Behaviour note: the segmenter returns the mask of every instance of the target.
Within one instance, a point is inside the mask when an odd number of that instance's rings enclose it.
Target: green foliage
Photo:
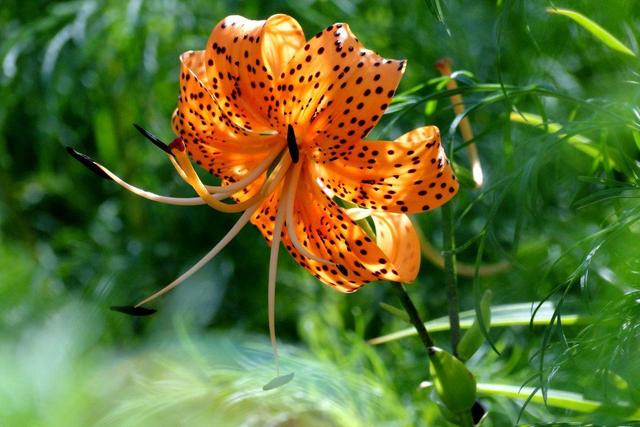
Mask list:
[[[482,328],[484,328],[487,332],[491,325],[491,300],[492,294],[490,290],[487,290],[481,298],[479,316],[476,317],[470,327],[462,336],[457,348],[458,355],[461,360],[464,361],[468,360],[480,347],[484,341],[485,337]]]
[[[190,266],[227,232],[236,217],[203,208],[166,207],[142,200],[89,173],[66,154],[64,145],[92,155],[137,186],[167,194],[190,195],[163,154],[141,137],[131,125],[137,122],[168,141],[171,137],[170,119],[178,93],[178,54],[203,47],[213,25],[229,13],[261,19],[279,11],[296,17],[309,37],[333,22],[347,22],[364,44],[384,56],[409,59],[407,72],[394,102],[372,137],[393,138],[419,125],[438,124],[463,184],[453,210],[457,259],[473,267],[506,261],[512,268],[495,275],[459,278],[462,328],[472,326],[483,289],[493,292],[490,338],[499,355],[485,341],[465,364],[478,380],[478,398],[489,412],[483,426],[556,423],[616,425],[639,417],[631,410],[640,406],[640,370],[633,361],[640,357],[640,205],[640,71],[637,60],[640,11],[634,1],[578,2],[567,12],[579,25],[544,11],[553,3],[507,0],[494,2],[359,0],[260,1],[142,0],[36,2],[8,0],[0,10],[0,380],[0,421],[9,425],[211,425],[211,420],[226,419],[230,425],[446,425],[437,403],[419,384],[427,379],[427,356],[418,339],[386,339],[383,346],[370,346],[368,338],[407,333],[405,320],[388,305],[397,303],[386,284],[372,284],[354,295],[341,295],[321,285],[286,256],[281,257],[276,321],[282,346],[282,372],[296,374],[290,382],[268,392],[261,390],[275,375],[266,335],[267,246],[256,230],[246,229],[206,268],[157,303],[155,317],[134,319],[109,310],[110,305],[128,305],[160,288]],[[445,274],[427,261],[410,292],[438,345],[449,351]],[[456,131],[462,117],[453,115],[448,97],[463,94],[482,162],[486,185],[473,189],[465,145]],[[433,246],[441,248],[441,215],[436,212],[413,217]],[[453,58],[458,89],[448,91],[431,65],[444,55]]]
[[[434,353],[429,355],[430,365],[430,373],[433,379],[434,386],[440,398],[446,406],[448,410],[454,414],[464,414],[471,409],[475,401],[476,395],[476,382],[472,374],[461,361],[449,353],[439,348],[433,348]]]

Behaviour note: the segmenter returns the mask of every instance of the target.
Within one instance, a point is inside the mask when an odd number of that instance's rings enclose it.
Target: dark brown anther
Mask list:
[[[129,315],[133,316],[140,317],[148,316],[154,314],[158,310],[143,307],[129,306],[112,306],[109,308],[113,311],[120,312]]]
[[[299,160],[299,150],[297,144],[295,133],[293,126],[289,123],[287,130],[287,143],[289,152],[293,163],[297,163]]]
[[[155,145],[167,153],[173,155],[169,147],[162,141],[154,135],[148,131],[137,124],[134,123],[133,125],[141,134]]]
[[[77,151],[71,147],[67,146],[66,149],[70,155],[81,163],[88,169],[93,172],[97,175],[103,178],[109,180],[113,179],[108,175],[100,168],[96,162],[89,157]]]

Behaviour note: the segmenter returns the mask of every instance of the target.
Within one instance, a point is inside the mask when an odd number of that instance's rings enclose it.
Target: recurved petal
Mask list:
[[[375,226],[376,236],[376,243],[380,248],[384,252],[395,267],[399,274],[399,281],[406,283],[414,281],[417,276],[420,265],[420,243],[415,229],[409,217],[403,214],[387,213],[380,213],[373,211],[372,218]]]
[[[294,55],[287,68],[281,74],[276,87],[282,107],[282,122],[292,124],[303,145],[315,142],[331,133],[331,137],[338,136],[337,140],[344,138],[351,139],[357,134],[347,135],[350,129],[338,130],[336,121],[336,129],[329,129],[324,135],[319,133],[329,121],[329,116],[334,117],[345,110],[348,98],[352,95],[354,114],[361,101],[363,104],[359,111],[363,117],[367,113],[369,124],[358,133],[359,137],[366,127],[373,126],[374,122],[369,119],[379,112],[380,107],[385,104],[390,91],[396,89],[403,67],[401,62],[385,60],[362,46],[346,24],[337,23],[320,32],[305,44],[303,48]],[[371,88],[369,93],[365,96],[366,87]],[[375,109],[376,113],[368,114]]]
[[[321,183],[341,198],[362,207],[383,211],[402,213],[414,213],[436,208],[450,200],[457,192],[459,185],[441,144],[438,129],[432,125],[414,130],[393,141],[362,141],[346,152],[340,154],[330,162],[325,160],[318,163],[317,168]]]
[[[389,256],[375,243],[375,236],[370,236],[354,221],[349,217],[348,213],[319,188],[311,171],[303,171],[295,198],[294,213],[296,220],[295,227],[299,241],[313,254],[334,263],[336,265],[327,265],[302,256],[290,243],[287,235],[285,242],[289,251],[297,262],[308,270],[324,283],[344,292],[351,292],[355,291],[370,281],[381,280],[402,281],[411,274],[402,274]],[[385,240],[385,245],[392,244],[389,240]],[[390,234],[385,239],[391,238]]]
[[[214,97],[226,111],[232,111],[230,115],[233,122],[245,128],[258,132],[268,132],[274,128],[272,124],[276,101],[273,91],[273,82],[284,66],[304,43],[304,35],[298,23],[291,17],[284,15],[275,15],[264,21],[253,21],[240,16],[228,16],[214,27],[207,43],[205,58],[207,76]]]
[[[312,136],[311,144],[317,148],[313,155],[320,161],[331,160],[354,149],[357,142],[365,138],[376,125],[387,108],[394,95],[405,69],[405,61],[385,59],[368,50],[361,50],[356,62],[334,88],[334,92],[326,94],[322,103],[311,117],[307,134]]]
[[[173,115],[172,124],[175,133],[182,137],[191,157],[209,172],[228,182],[234,182],[242,178],[276,150],[282,149],[283,143],[274,136],[261,136],[242,128],[231,121],[228,114],[213,100],[207,88],[207,78],[204,72],[204,51],[187,52],[181,56],[180,94],[177,108]]]

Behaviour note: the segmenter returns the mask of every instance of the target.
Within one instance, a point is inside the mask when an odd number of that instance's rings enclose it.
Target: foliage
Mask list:
[[[485,289],[493,292],[492,307],[523,302],[513,317],[521,320],[489,329],[489,339],[466,364],[477,379],[480,400],[489,412],[486,426],[564,422],[616,424],[638,416],[628,408],[640,407],[640,370],[635,365],[640,349],[640,162],[640,69],[637,58],[640,11],[634,1],[555,3],[510,0],[462,2],[370,0],[243,1],[163,0],[23,2],[8,0],[0,10],[0,399],[0,425],[207,425],[212,419],[249,425],[442,425],[446,423],[428,391],[417,386],[429,378],[427,356],[417,339],[407,338],[372,347],[366,340],[407,328],[404,320],[379,306],[396,303],[387,283],[372,284],[354,295],[339,295],[303,272],[286,256],[281,256],[277,311],[279,338],[289,343],[283,350],[283,373],[296,373],[290,384],[264,393],[260,389],[274,375],[266,335],[266,278],[268,250],[257,230],[245,230],[214,262],[157,304],[157,316],[136,320],[108,310],[111,305],[131,304],[169,282],[210,248],[236,219],[203,207],[185,208],[161,206],[139,199],[94,176],[68,157],[63,146],[72,146],[95,157],[138,186],[168,194],[189,195],[162,154],[139,136],[131,124],[138,123],[169,140],[169,119],[177,101],[178,53],[203,47],[212,25],[230,13],[261,19],[279,11],[297,18],[309,36],[333,22],[346,21],[365,44],[387,57],[408,58],[409,65],[395,102],[374,135],[390,139],[422,124],[438,124],[465,185],[452,204],[458,261],[473,267],[507,261],[511,268],[496,275],[458,276],[461,310],[475,310]],[[408,289],[425,320],[447,315],[445,273],[425,261],[419,279]],[[486,178],[482,189],[473,189],[466,153],[448,97],[463,94]],[[438,211],[414,217],[430,244],[441,249],[441,217]],[[448,90],[432,65],[444,55],[453,58],[458,89]],[[570,7],[583,18],[575,21],[545,12],[545,7]],[[530,326],[520,324],[542,300],[539,320]],[[445,327],[433,335],[439,347],[447,348],[448,334]],[[531,402],[523,408],[525,395],[507,386],[530,386]],[[473,315],[462,318],[471,326]]]

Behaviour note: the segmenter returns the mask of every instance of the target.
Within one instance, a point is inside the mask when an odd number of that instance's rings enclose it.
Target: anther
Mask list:
[[[155,145],[167,153],[173,155],[169,147],[162,141],[154,135],[148,131],[137,124],[134,123],[133,125],[141,134]]]
[[[299,152],[296,139],[295,133],[292,125],[289,123],[287,130],[287,140],[288,148],[293,164],[297,163],[299,159]]]
[[[120,312],[128,315],[141,317],[142,316],[148,316],[154,314],[158,310],[143,307],[129,306],[110,306],[110,310]]]
[[[171,153],[171,150],[176,150],[182,152],[186,150],[186,147],[181,137],[177,137],[167,146]]]
[[[69,154],[81,163],[88,169],[95,173],[97,175],[103,178],[108,180],[112,180],[112,178],[102,170],[96,162],[88,156],[77,151],[71,147],[67,146],[66,149]]]

